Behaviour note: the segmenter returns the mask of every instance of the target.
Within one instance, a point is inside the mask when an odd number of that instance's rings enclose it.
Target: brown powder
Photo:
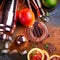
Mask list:
[[[49,34],[50,32],[50,38],[49,36],[46,40],[42,41],[45,43],[43,44],[48,43],[52,43],[56,48],[56,52],[53,53],[56,54],[60,54],[60,27],[51,26],[47,26],[48,28]]]

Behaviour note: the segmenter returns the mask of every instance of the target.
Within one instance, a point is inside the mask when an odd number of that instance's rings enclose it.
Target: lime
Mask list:
[[[42,0],[42,4],[46,7],[51,8],[55,7],[57,3],[57,0]]]

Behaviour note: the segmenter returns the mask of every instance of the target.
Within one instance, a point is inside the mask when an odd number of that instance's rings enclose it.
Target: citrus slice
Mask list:
[[[30,60],[43,60],[44,59],[44,55],[41,49],[37,48],[34,48],[30,50],[27,55],[27,59]]]
[[[60,56],[58,55],[52,55],[50,58],[50,60],[60,60]]]
[[[47,51],[43,50],[44,56],[44,60],[49,60],[49,55]]]

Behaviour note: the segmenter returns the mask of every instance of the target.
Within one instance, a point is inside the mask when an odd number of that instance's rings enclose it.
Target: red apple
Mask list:
[[[19,19],[20,23],[24,26],[32,26],[35,20],[35,17],[33,11],[27,8],[23,9],[19,12]]]

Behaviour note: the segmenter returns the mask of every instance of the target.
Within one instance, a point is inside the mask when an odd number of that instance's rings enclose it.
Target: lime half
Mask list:
[[[42,4],[46,7],[51,8],[55,7],[57,4],[57,0],[42,0]]]

